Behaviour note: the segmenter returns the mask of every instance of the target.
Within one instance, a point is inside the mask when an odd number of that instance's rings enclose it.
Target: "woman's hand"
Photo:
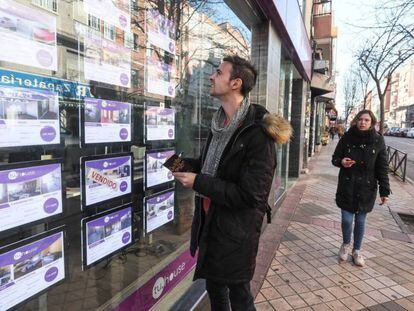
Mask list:
[[[389,197],[380,197],[381,203],[380,201],[379,205],[383,205],[387,203],[389,199],[387,198]]]
[[[350,159],[352,158],[345,157],[347,158],[343,158],[341,161],[341,163],[343,167],[348,168],[355,164],[356,162],[357,161]]]
[[[181,172],[172,173],[174,174],[172,175],[179,181],[180,181],[185,188],[193,188],[194,181],[197,174],[193,173]]]

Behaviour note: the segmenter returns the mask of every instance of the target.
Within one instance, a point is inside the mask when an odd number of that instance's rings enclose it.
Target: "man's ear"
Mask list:
[[[240,89],[241,91],[242,83],[243,83],[241,79],[239,78],[235,78],[237,79],[232,80],[232,88],[233,90]]]

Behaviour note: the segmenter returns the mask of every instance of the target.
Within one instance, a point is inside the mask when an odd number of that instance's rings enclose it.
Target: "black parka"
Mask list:
[[[383,136],[373,129],[373,141],[369,144],[360,144],[356,143],[352,133],[356,131],[349,130],[339,141],[332,158],[332,164],[340,168],[336,198],[336,202],[339,207],[352,213],[367,213],[372,211],[377,196],[378,186],[379,184],[379,192],[381,197],[388,197],[390,193],[390,188],[388,174],[388,157],[386,147]],[[341,163],[342,159],[348,157],[357,162],[349,168],[343,167]]]
[[[200,174],[196,176],[193,188],[197,193],[211,199],[210,207],[206,215],[202,207],[202,197],[196,194],[195,214],[193,219],[190,252],[194,256],[198,247],[198,259],[194,279],[205,278],[228,284],[249,282],[253,276],[260,234],[264,215],[268,207],[268,198],[276,165],[275,142],[266,131],[262,120],[267,111],[262,106],[251,104],[246,117],[234,134],[225,148],[218,167],[216,177]],[[192,165],[200,172],[211,138],[211,132],[206,145],[200,159],[192,161]]]

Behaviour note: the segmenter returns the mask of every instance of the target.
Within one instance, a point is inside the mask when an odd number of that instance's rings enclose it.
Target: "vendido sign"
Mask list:
[[[92,97],[89,85],[76,82],[37,75],[2,69],[0,69],[0,85],[19,87],[42,90],[47,90],[55,92],[63,99],[82,99],[85,97]]]

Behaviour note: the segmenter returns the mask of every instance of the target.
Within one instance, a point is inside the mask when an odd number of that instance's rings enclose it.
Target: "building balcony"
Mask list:
[[[329,71],[329,61],[327,60],[314,60],[314,62],[313,71],[316,72],[323,74],[327,74]]]

